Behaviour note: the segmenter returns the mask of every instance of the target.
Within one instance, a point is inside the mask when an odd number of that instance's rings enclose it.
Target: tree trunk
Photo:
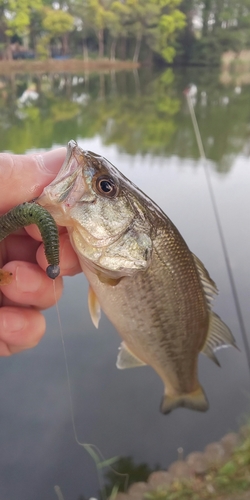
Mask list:
[[[136,40],[136,44],[133,58],[133,62],[137,63],[139,58],[139,56],[141,45],[142,36],[140,35],[138,35]]]
[[[85,62],[88,62],[88,47],[86,41],[87,40],[83,40],[83,58]]]
[[[208,32],[208,27],[209,27],[208,23],[211,9],[211,0],[206,0],[204,1],[203,14],[203,23],[202,34],[203,36],[207,36]]]
[[[34,50],[35,52],[36,46],[36,35],[34,30],[33,29],[32,23],[30,27],[30,32],[29,37],[30,35],[30,48]]]
[[[63,55],[67,55],[69,52],[68,39],[68,35],[67,33],[62,36],[62,53]]]
[[[13,56],[11,48],[10,38],[7,38],[6,46],[4,52],[4,59],[8,60],[12,60],[13,58]]]
[[[117,40],[115,37],[112,41],[111,46],[110,53],[110,57],[111,61],[115,61],[116,54],[116,50]]]
[[[125,37],[123,37],[121,43],[121,59],[125,60],[126,58],[126,48],[127,50],[126,43],[127,41]]]
[[[99,51],[99,57],[101,60],[104,56],[104,33],[103,29],[101,29],[98,31],[98,35]]]

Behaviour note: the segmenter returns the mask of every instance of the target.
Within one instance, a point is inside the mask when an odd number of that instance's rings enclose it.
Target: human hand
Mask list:
[[[70,244],[68,235],[65,228],[60,228],[60,275],[55,281],[56,299],[52,280],[44,272],[48,264],[46,260],[40,234],[36,226],[32,225],[9,236],[0,243],[0,267],[14,275],[11,283],[0,287],[0,356],[7,356],[35,346],[44,334],[46,325],[44,317],[39,310],[51,307],[60,298],[63,288],[62,275],[73,275],[81,271],[78,259]],[[5,213],[16,205],[32,199],[40,195],[44,187],[51,182],[59,170],[66,155],[66,148],[60,148],[46,153],[27,155],[15,155],[4,153],[0,153],[0,210],[1,214]]]

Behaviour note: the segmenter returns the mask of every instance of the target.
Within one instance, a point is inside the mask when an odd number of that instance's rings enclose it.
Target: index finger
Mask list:
[[[40,195],[44,187],[50,183],[54,178],[59,170],[64,160],[66,153],[66,148],[59,148],[48,152],[36,154],[17,155],[6,153],[0,153],[0,212],[5,212],[14,206],[20,203],[31,200]]]

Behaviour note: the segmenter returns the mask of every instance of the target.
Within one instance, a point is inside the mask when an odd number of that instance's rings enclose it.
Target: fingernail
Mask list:
[[[18,290],[22,292],[37,292],[39,289],[41,285],[42,280],[40,275],[32,269],[29,268],[27,264],[26,263],[24,267],[19,265],[16,269],[16,285]]]
[[[2,314],[2,323],[3,333],[6,332],[8,333],[15,332],[22,330],[26,325],[27,323],[23,316],[18,314],[18,313],[10,311],[7,311]]]
[[[40,154],[35,155],[35,157],[38,163],[42,170],[48,173],[53,174],[57,174],[65,158],[66,154],[66,148],[56,148],[58,149],[51,150],[51,151]]]

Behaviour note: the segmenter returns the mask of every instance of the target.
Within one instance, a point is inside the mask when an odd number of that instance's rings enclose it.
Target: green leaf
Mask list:
[[[104,460],[104,461],[98,463],[98,468],[102,468],[109,467],[115,463],[120,458],[118,457],[112,457],[112,458]]]

